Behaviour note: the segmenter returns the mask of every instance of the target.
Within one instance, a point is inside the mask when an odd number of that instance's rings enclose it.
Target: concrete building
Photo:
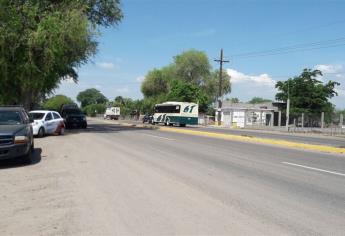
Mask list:
[[[275,102],[263,103],[259,104],[239,103],[234,103],[225,101],[222,106],[221,113],[221,117],[222,125],[228,127],[236,127],[243,128],[247,126],[282,126],[282,121],[281,112],[279,108],[283,105],[283,103]],[[215,117],[217,118],[218,112],[217,110]]]

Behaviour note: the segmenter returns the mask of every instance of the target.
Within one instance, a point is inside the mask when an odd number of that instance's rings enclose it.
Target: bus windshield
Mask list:
[[[180,105],[160,105],[155,107],[155,112],[158,113],[180,113]]]

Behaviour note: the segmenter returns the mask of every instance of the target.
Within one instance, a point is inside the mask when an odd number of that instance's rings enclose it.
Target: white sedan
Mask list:
[[[59,113],[54,111],[36,110],[37,111],[33,111],[29,112],[29,116],[31,117],[33,121],[32,125],[33,129],[33,133],[35,136],[42,137],[46,135],[47,134],[57,134],[61,135],[65,133],[64,132],[65,127],[63,118],[61,117]]]

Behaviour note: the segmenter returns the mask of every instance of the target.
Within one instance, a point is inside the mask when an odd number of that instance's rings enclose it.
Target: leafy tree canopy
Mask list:
[[[241,101],[236,97],[232,98],[226,98],[226,101],[228,101],[232,103],[238,103]]]
[[[106,105],[104,104],[90,104],[82,108],[83,112],[87,114],[87,115],[93,117],[97,115],[95,114],[100,114],[104,113],[106,109]]]
[[[23,1],[1,0],[0,6],[0,101],[6,104],[22,104],[29,109],[43,97],[55,89],[63,79],[72,79],[76,81],[78,77],[76,69],[87,62],[89,58],[95,54],[97,45],[96,39],[98,35],[97,26],[106,26],[115,25],[121,20],[122,16],[118,0],[104,0],[100,1],[88,0],[31,0]]]
[[[202,86],[202,90],[209,96],[211,100],[209,101],[216,101],[218,96],[219,96],[219,70],[214,70],[216,71],[211,72],[211,76],[206,78],[204,85]],[[222,76],[222,95],[229,94],[231,91],[231,87],[230,78],[229,74],[225,71],[223,71]]]
[[[188,50],[174,57],[174,63],[160,69],[154,69],[148,72],[141,86],[141,90],[145,98],[144,100],[151,101],[144,104],[154,103],[152,104],[163,102],[168,100],[183,101],[193,100],[194,101],[199,101],[199,106],[201,111],[205,111],[212,102],[215,102],[219,92],[219,71],[217,70],[213,71],[210,64],[207,56],[204,52],[195,50]],[[231,89],[230,76],[225,72],[223,72],[222,91],[222,95],[230,93]],[[152,101],[156,99],[156,103]],[[188,91],[189,88],[193,91]]]
[[[329,101],[330,98],[337,96],[337,92],[335,90],[336,85],[337,87],[340,83],[333,81],[328,81],[326,84],[316,78],[319,76],[322,76],[322,72],[318,70],[304,69],[301,75],[291,78],[286,81],[277,81],[276,87],[279,91],[276,95],[276,99],[282,101],[287,101],[288,97],[290,97],[290,105],[291,113],[310,113],[333,112],[334,106]]]
[[[171,87],[170,91],[167,96],[167,100],[172,101],[186,102],[190,102],[199,103],[199,110],[205,112],[206,112],[207,108],[207,106],[209,103],[209,99],[203,91],[197,86],[189,82],[184,81],[180,80],[173,80],[171,83]]]
[[[168,78],[165,70],[163,69],[155,69],[153,70],[148,72],[141,86],[141,90],[144,95],[144,96],[148,97],[157,96],[161,94],[166,94],[168,91]]]
[[[54,110],[60,112],[61,109],[63,105],[68,104],[74,103],[72,102],[74,101],[70,98],[64,95],[56,95],[46,100],[43,104],[43,108],[49,110]]]
[[[190,50],[184,52],[181,54],[174,57],[174,61],[176,73],[177,77],[188,82],[198,85],[202,85],[206,79],[210,76],[211,72],[211,66],[208,59],[207,55],[203,52],[195,50]]]
[[[81,103],[81,107],[84,107],[93,104],[105,104],[108,100],[100,91],[94,88],[89,88],[91,89],[87,89],[81,92],[77,95],[77,101]]]
[[[247,102],[251,104],[256,104],[263,103],[272,102],[272,100],[259,97],[254,97],[249,101]]]

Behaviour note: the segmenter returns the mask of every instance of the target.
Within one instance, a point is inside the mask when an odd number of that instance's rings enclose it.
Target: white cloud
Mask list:
[[[99,62],[101,63],[96,63],[97,66],[104,69],[114,69],[115,67],[116,66],[112,63],[108,62]]]
[[[137,82],[141,82],[144,81],[145,77],[146,76],[138,76],[136,79]]]
[[[258,85],[265,86],[274,87],[276,83],[276,81],[271,78],[268,74],[252,75],[247,75],[241,72],[237,71],[233,69],[227,69],[227,73],[229,74],[231,78],[231,82],[233,83],[252,82],[257,84]]]
[[[343,65],[339,64],[319,64],[315,66],[314,65],[314,69],[316,69],[322,71],[322,73],[327,74],[335,74],[339,73],[343,71]]]

